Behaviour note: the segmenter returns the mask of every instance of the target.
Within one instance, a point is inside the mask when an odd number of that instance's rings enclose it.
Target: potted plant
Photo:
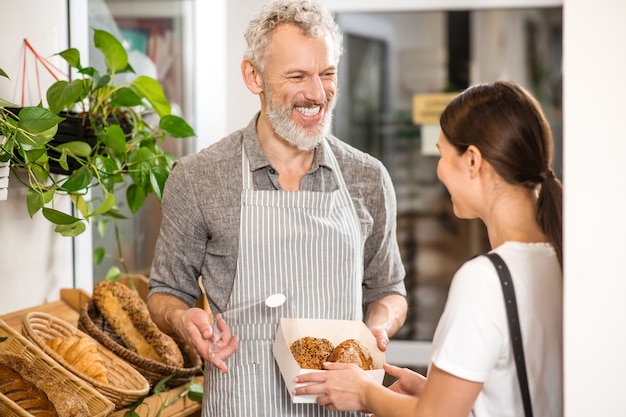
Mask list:
[[[128,61],[128,55],[120,41],[106,31],[94,29],[93,44],[104,56],[106,72],[102,73],[92,67],[83,67],[78,50],[71,48],[58,53],[79,76],[71,81],[58,81],[49,87],[46,94],[47,108],[41,105],[19,108],[0,97],[0,162],[10,162],[11,170],[24,170],[26,179],[16,176],[28,188],[27,207],[31,218],[40,211],[47,220],[56,225],[55,231],[65,236],[76,236],[84,232],[89,221],[103,217],[116,218],[124,217],[116,203],[115,191],[124,190],[131,213],[135,213],[143,204],[147,195],[153,193],[159,201],[175,157],[160,146],[166,137],[183,138],[195,136],[195,132],[184,119],[172,114],[170,105],[159,82],[153,78],[141,75],[130,81],[116,83],[116,74],[134,72]],[[54,204],[56,195],[68,195],[76,215],[56,209]],[[90,197],[94,188],[100,189],[98,198]],[[0,78],[9,76],[0,68]]]

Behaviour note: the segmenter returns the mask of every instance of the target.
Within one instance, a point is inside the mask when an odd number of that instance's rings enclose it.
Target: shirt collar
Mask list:
[[[244,149],[249,160],[251,172],[270,166],[270,163],[262,150],[256,130],[256,123],[260,113],[259,111],[252,119],[244,131],[243,137]],[[309,172],[313,172],[321,166],[331,169],[330,162],[323,146],[320,144],[315,151],[313,162]]]

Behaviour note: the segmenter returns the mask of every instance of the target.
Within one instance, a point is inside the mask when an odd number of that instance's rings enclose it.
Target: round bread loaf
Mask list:
[[[293,342],[290,347],[291,352],[294,358],[300,367],[304,369],[323,369],[323,363],[327,361],[333,350],[333,345],[329,340],[322,338],[309,337],[307,336]]]
[[[32,415],[40,417],[90,417],[87,404],[80,398],[43,369],[37,367],[18,355],[0,353],[0,392],[24,410]]]
[[[184,358],[179,347],[173,339],[161,331],[151,318],[145,302],[137,293],[121,282],[104,280],[98,283],[94,288],[92,300],[106,321],[124,343],[125,347],[143,357],[157,361],[169,366],[178,367],[184,366]]]
[[[367,347],[356,339],[349,339],[342,342],[334,348],[328,359],[329,362],[353,363],[365,370],[373,370],[373,363],[371,355]]]

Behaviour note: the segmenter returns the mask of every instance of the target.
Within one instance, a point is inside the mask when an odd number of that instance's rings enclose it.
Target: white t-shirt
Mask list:
[[[478,256],[465,263],[457,272],[452,281],[445,308],[434,335],[431,362],[441,369],[460,378],[485,383],[476,401],[471,415],[478,417],[519,417],[524,415],[517,373],[514,360],[501,284],[495,268],[486,256]],[[507,242],[493,250],[501,256],[510,270],[515,290],[534,415],[540,417],[561,417],[563,413],[562,324],[562,273],[554,249],[548,243],[535,243]]]

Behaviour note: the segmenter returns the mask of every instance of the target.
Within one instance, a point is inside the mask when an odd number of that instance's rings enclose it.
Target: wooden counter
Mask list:
[[[90,298],[89,294],[79,289],[63,289],[59,292],[61,300],[10,313],[0,316],[8,325],[20,333],[22,329],[22,319],[28,312],[44,312],[66,321],[77,327],[80,309]],[[145,398],[144,403],[135,410],[140,417],[156,417],[163,403],[177,396],[185,389],[184,385],[165,392]],[[201,405],[183,396],[161,411],[160,417],[201,417]],[[109,417],[123,417],[127,409],[112,411]],[[195,381],[201,385],[203,381],[202,376],[198,376]]]

